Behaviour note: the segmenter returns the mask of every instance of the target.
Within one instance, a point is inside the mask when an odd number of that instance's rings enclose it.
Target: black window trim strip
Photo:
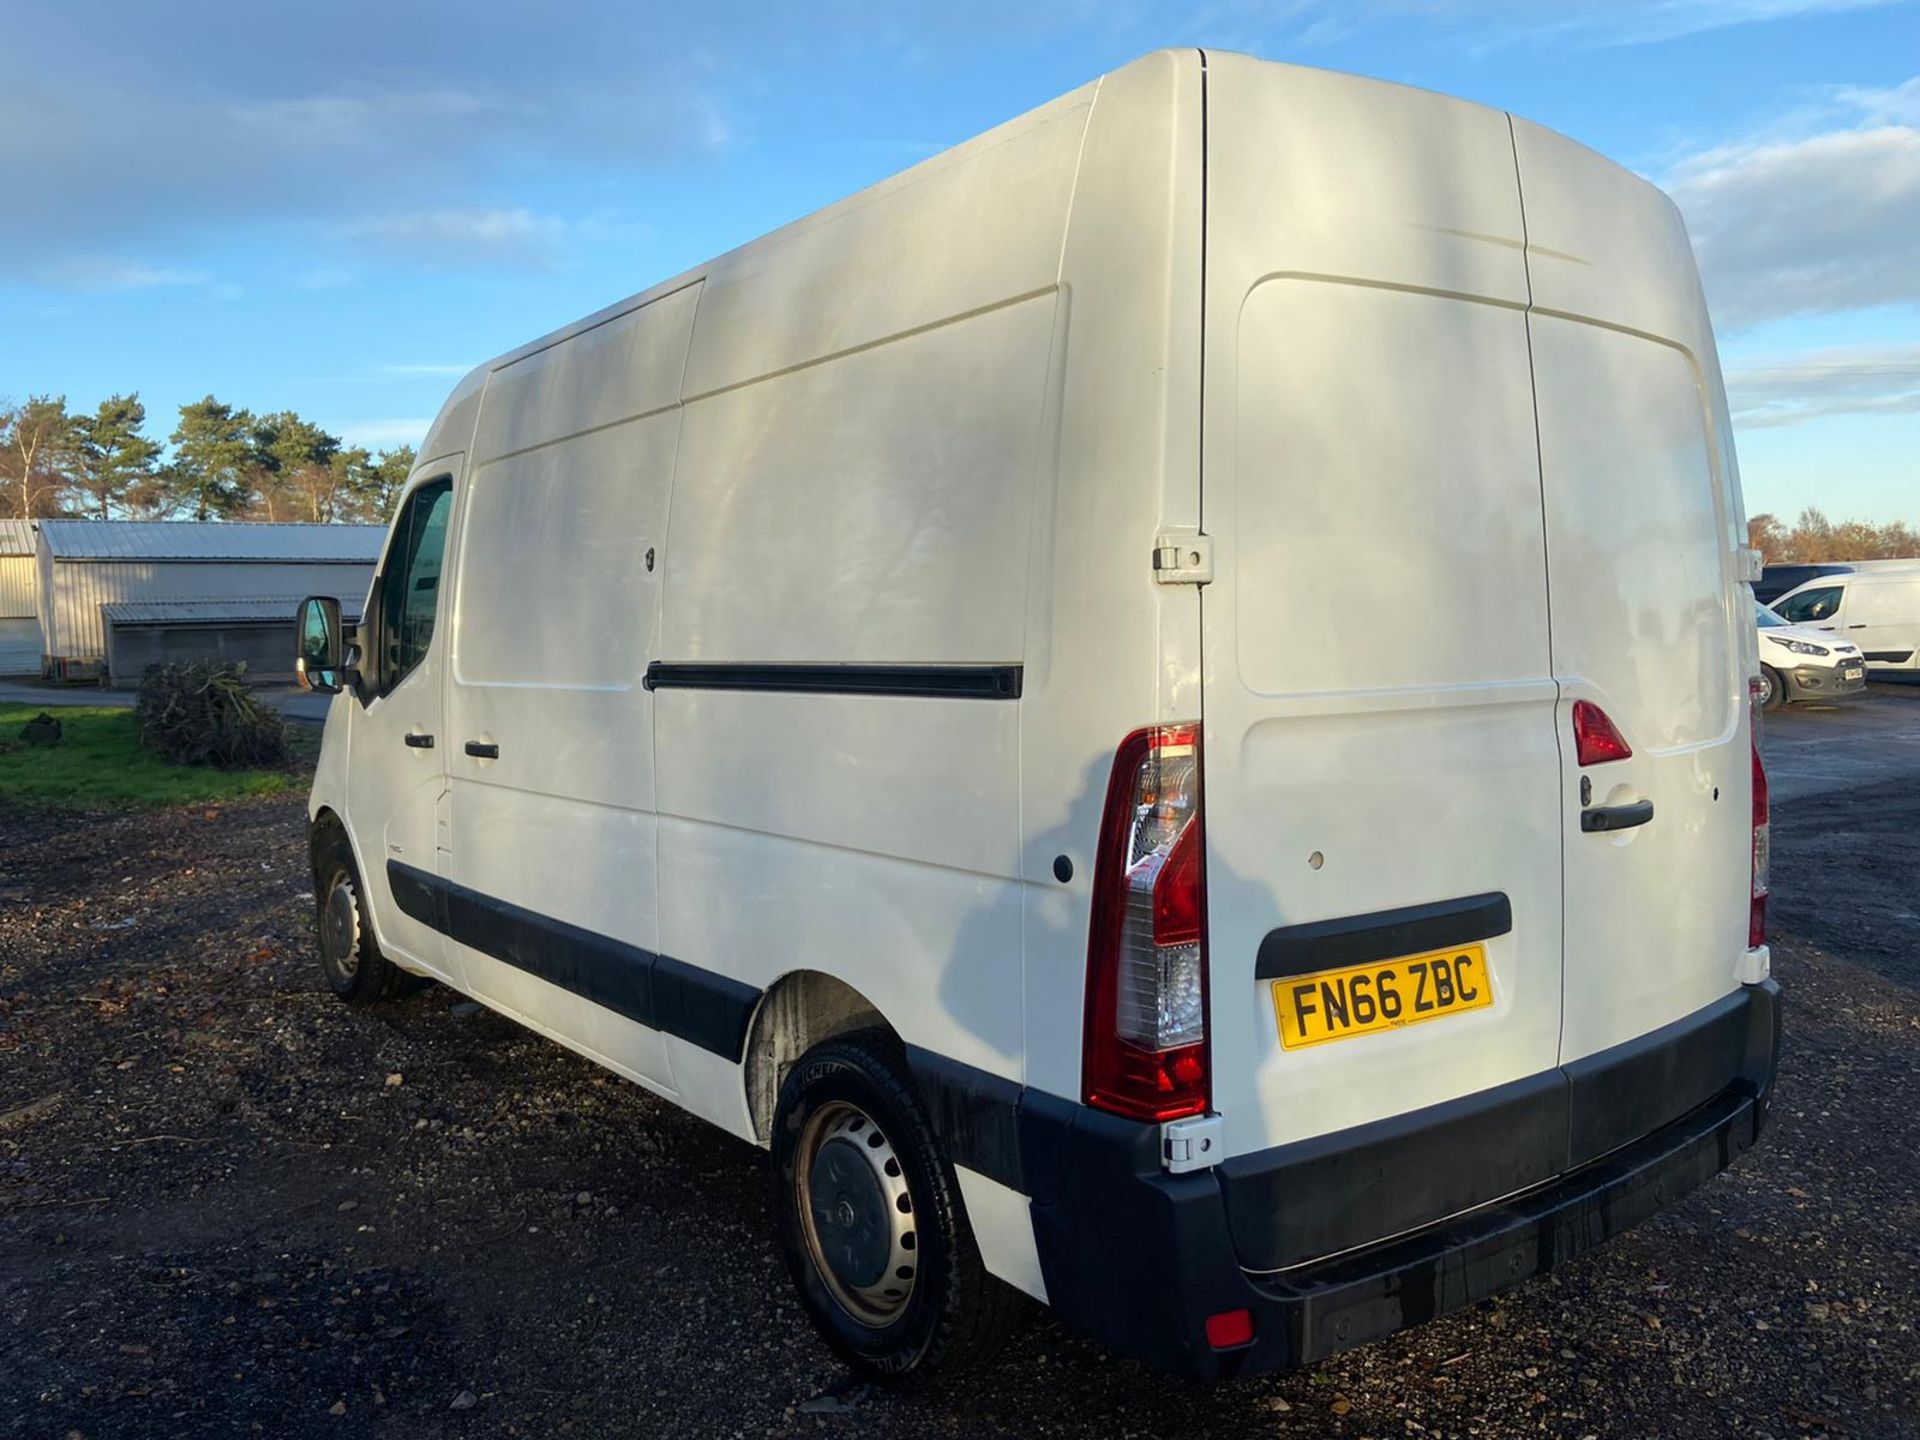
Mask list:
[[[1263,937],[1257,953],[1256,978],[1263,979],[1289,978],[1460,945],[1508,934],[1512,928],[1511,904],[1505,892],[1492,892],[1431,903],[1276,928]]]
[[[719,662],[669,662],[651,661],[643,683],[647,689],[688,689],[994,700],[1019,700],[1023,686],[1023,666],[1004,663],[932,664],[880,664]]]
[[[631,1019],[677,1037],[737,1064],[743,1061],[748,1028],[763,993],[759,988],[496,898],[396,860],[387,861],[389,887],[400,911],[450,938]]]

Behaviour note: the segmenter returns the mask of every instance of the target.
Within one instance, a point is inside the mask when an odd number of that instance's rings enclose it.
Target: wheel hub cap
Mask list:
[[[334,879],[321,914],[321,940],[323,956],[342,976],[351,978],[356,972],[359,962],[359,916],[353,884],[349,877],[340,874]]]
[[[810,1119],[800,1153],[796,1176],[808,1245],[816,1269],[839,1305],[859,1323],[876,1327],[892,1322],[905,1309],[914,1284],[917,1241],[914,1216],[900,1161],[890,1142],[868,1115],[851,1105],[839,1103],[825,1107]]]

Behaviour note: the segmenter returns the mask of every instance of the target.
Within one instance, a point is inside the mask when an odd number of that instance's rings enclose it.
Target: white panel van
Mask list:
[[[388,995],[402,971],[436,977],[770,1153],[773,1217],[804,1305],[838,1354],[871,1373],[908,1378],[985,1353],[1021,1291],[1119,1352],[1204,1378],[1306,1363],[1468,1303],[1577,1255],[1687,1194],[1755,1142],[1770,1098],[1780,1010],[1764,934],[1768,807],[1749,707],[1757,668],[1743,511],[1715,346],[1679,213],[1656,189],[1570,141],[1500,112],[1393,85],[1188,49],[1154,54],[854,197],[486,364],[458,384],[423,445],[357,634],[323,601],[303,612],[301,666],[334,699],[312,796],[312,853],[326,978],[350,1002]]]
[[[1829,632],[1859,648],[1870,671],[1920,672],[1920,565],[1902,561],[1882,565],[1866,562],[1853,573],[1823,576],[1799,586],[1776,600],[1771,608],[1793,625]]]

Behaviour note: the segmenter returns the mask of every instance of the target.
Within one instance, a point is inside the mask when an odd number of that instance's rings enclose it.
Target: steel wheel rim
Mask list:
[[[868,1328],[881,1328],[899,1319],[910,1302],[917,1276],[917,1234],[913,1207],[900,1158],[883,1131],[869,1115],[851,1103],[835,1101],[820,1108],[806,1122],[796,1154],[794,1201],[799,1211],[810,1262],[838,1306],[852,1319]]]
[[[359,944],[360,934],[357,898],[351,876],[343,871],[334,876],[321,911],[321,941],[323,958],[343,979],[350,980],[357,974],[360,962]]]

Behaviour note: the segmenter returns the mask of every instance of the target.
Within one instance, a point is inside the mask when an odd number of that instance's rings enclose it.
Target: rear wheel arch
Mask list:
[[[780,1089],[791,1068],[811,1049],[829,1039],[853,1031],[879,1029],[898,1039],[898,1033],[869,999],[849,984],[819,970],[790,970],[770,986],[756,1008],[749,1031],[743,1068],[746,1101],[756,1142],[765,1148],[771,1144],[773,1120]]]

